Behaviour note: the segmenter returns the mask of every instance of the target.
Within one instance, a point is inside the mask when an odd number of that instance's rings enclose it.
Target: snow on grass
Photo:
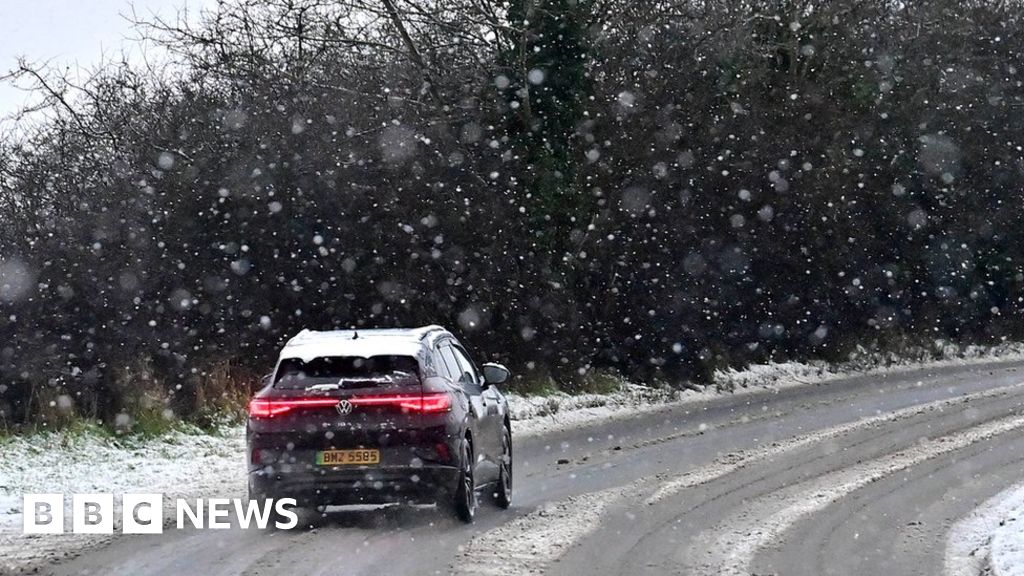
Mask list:
[[[937,339],[930,347],[907,348],[903,354],[873,353],[859,348],[847,362],[829,364],[824,361],[768,363],[745,368],[718,370],[714,376],[715,385],[701,389],[692,385],[683,389],[656,387],[624,382],[618,390],[605,394],[588,394],[572,395],[561,392],[543,395],[522,396],[514,393],[507,394],[514,435],[530,436],[557,432],[619,418],[626,418],[663,409],[668,405],[706,401],[724,392],[735,395],[773,392],[792,387],[821,384],[857,375],[892,374],[928,367],[944,367],[994,361],[1024,360],[1024,343],[1005,343],[994,346],[961,346]]]
[[[927,367],[936,368],[1001,360],[1005,361],[1024,360],[1024,343],[1006,342],[993,346],[959,345],[942,340],[936,340],[928,347],[919,346],[906,348],[899,353],[882,353],[869,351],[859,347],[846,362],[832,363],[821,361],[772,363],[750,366],[741,370],[729,369],[721,370],[715,373],[714,380],[721,388],[730,389],[756,387],[778,388],[804,384],[816,384],[860,374],[874,374],[895,373]]]
[[[588,394],[572,395],[561,392],[544,395],[521,396],[513,393],[507,394],[510,415],[512,422],[515,436],[528,436],[547,434],[614,418],[636,415],[645,411],[662,408],[665,404],[682,399],[684,395],[681,391],[624,383],[619,390],[605,394]]]
[[[120,496],[125,493],[163,493],[166,507],[179,497],[240,497],[245,495],[246,466],[243,429],[231,426],[214,434],[171,432],[149,439],[111,437],[97,431],[40,433],[0,440],[0,571],[12,571],[36,561],[57,559],[70,550],[103,542],[108,536],[84,535],[22,535],[22,494],[60,493],[65,495],[65,519],[70,525],[70,500],[73,493],[114,493],[116,506],[115,525],[120,526]],[[165,510],[165,519],[174,514]]]
[[[949,531],[945,555],[945,576],[976,576],[983,573],[999,576],[1024,576],[1024,483],[1006,489],[987,500],[962,519],[958,520]]]
[[[997,529],[992,537],[989,565],[993,576],[1024,576],[1024,499],[1017,499],[1017,506]]]

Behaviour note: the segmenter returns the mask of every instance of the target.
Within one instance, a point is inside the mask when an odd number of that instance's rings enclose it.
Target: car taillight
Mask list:
[[[354,407],[388,407],[397,408],[409,412],[427,414],[448,412],[451,408],[451,397],[446,393],[431,393],[419,395],[400,394],[355,396],[347,398],[304,398],[274,399],[258,398],[251,400],[248,407],[249,416],[253,418],[271,418],[282,415],[297,409],[308,408],[322,408],[335,407],[343,400],[347,400]]]
[[[439,413],[448,412],[451,408],[451,397],[446,393],[431,393],[420,395],[405,395],[401,394],[385,395],[374,395],[354,396],[347,399],[354,406],[396,407],[406,411],[417,413]]]
[[[248,409],[249,416],[255,418],[270,418],[281,415],[296,409],[307,408],[317,408],[332,407],[338,404],[339,399],[335,398],[307,398],[285,399],[273,399],[257,398],[250,401]]]

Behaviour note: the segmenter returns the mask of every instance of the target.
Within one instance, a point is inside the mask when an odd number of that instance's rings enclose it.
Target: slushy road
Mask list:
[[[393,508],[365,511],[332,509],[312,528],[288,531],[230,530],[169,530],[158,536],[124,536],[46,569],[55,574],[277,575],[282,574],[450,574],[471,565],[476,573],[621,574],[783,574],[787,575],[942,574],[946,534],[951,523],[994,494],[1024,477],[1024,363],[1005,362],[913,370],[883,375],[859,376],[772,393],[726,396],[515,441],[515,501],[511,510],[502,512],[483,499],[476,524],[466,526],[434,508]],[[630,488],[608,501],[597,523],[565,534],[564,548],[556,558],[529,557],[529,532],[546,521],[536,510],[570,499],[583,495],[625,486]],[[518,518],[524,527],[522,538],[508,538],[509,523]],[[468,545],[493,531],[502,537],[485,539],[495,550]]]

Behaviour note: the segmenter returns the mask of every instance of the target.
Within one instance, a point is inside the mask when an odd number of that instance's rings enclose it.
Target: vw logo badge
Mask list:
[[[343,399],[337,403],[335,408],[339,415],[346,415],[351,413],[353,406],[351,402],[347,400]]]

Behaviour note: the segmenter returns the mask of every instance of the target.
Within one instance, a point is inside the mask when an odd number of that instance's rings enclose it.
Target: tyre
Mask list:
[[[455,515],[465,523],[472,523],[475,517],[477,502],[475,481],[473,471],[473,453],[471,444],[466,440],[463,450],[462,466],[458,476],[458,484],[456,488],[453,502]]]
[[[512,440],[510,427],[506,424],[503,428],[502,447],[502,452],[499,473],[499,479],[497,489],[494,494],[495,503],[502,509],[506,509],[510,507],[512,500],[513,463]]]

